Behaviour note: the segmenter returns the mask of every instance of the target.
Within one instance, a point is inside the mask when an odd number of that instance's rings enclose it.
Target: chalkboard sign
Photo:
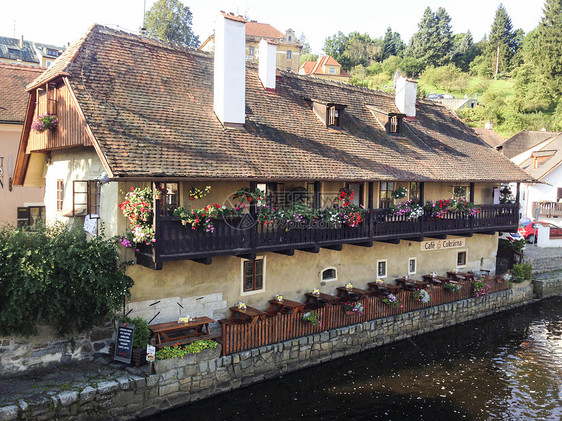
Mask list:
[[[114,360],[122,362],[129,364],[131,363],[132,349],[132,345],[134,329],[134,325],[129,323],[119,323],[118,326],[116,342],[114,357]]]

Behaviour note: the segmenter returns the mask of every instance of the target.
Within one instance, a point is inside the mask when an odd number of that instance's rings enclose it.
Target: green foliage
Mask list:
[[[150,331],[148,327],[148,323],[143,319],[139,317],[132,319],[126,316],[124,316],[119,319],[120,322],[135,325],[133,336],[132,346],[135,348],[145,348],[149,342],[150,338]]]
[[[532,276],[532,265],[525,263],[516,264],[512,267],[511,271],[512,277],[512,281],[518,283],[522,282],[526,280],[531,280]]]
[[[386,59],[391,56],[402,56],[405,49],[405,45],[401,38],[400,34],[392,31],[391,27],[389,26],[386,31],[382,41],[382,60]]]
[[[453,64],[449,64],[446,66],[436,67],[428,67],[424,73],[424,81],[435,86],[440,90],[444,90],[447,92],[456,91],[463,93],[468,87],[469,80],[467,75]]]
[[[119,257],[115,240],[106,240],[101,235],[87,241],[85,232],[79,229],[71,229],[58,225],[51,227],[38,227],[36,231],[28,232],[6,228],[0,229],[0,334],[33,334],[38,324],[52,325],[62,334],[86,329],[100,322],[122,306],[124,298],[129,296],[129,290],[133,284],[132,279],[119,270],[118,263]]]
[[[454,283],[452,283],[448,282],[444,284],[444,289],[450,292],[454,292],[453,293],[460,291],[461,287],[461,285]]]
[[[538,28],[538,35],[536,43],[536,62],[541,72],[551,84],[552,89],[558,93],[562,93],[562,38],[560,35],[562,32],[562,1],[558,0],[546,0],[544,6],[544,14]]]
[[[156,351],[155,356],[157,360],[161,360],[175,358],[181,358],[185,355],[189,353],[199,353],[206,349],[215,349],[218,345],[217,341],[209,340],[198,340],[190,344],[183,346],[181,346],[178,344],[169,347],[165,347],[160,350]]]
[[[303,65],[305,63],[303,62],[310,61],[315,62],[317,61],[319,56],[316,54],[309,53],[301,54],[301,55],[299,59],[299,65]]]
[[[157,0],[150,10],[146,12],[145,19],[145,24],[148,37],[155,38],[165,41],[191,47],[199,47],[199,40],[192,30],[192,14],[189,7],[185,6],[178,0]]]
[[[496,12],[489,36],[489,44],[486,52],[486,56],[491,59],[493,67],[492,73],[502,72],[511,70],[514,66],[513,58],[520,47],[520,34],[513,30],[511,20],[504,6],[500,3]]]
[[[451,26],[451,19],[445,9],[440,7],[434,14],[429,7],[427,7],[421,20],[418,24],[418,31],[413,35],[405,55],[414,57],[424,68],[430,65],[439,66],[447,64],[451,59],[450,53],[452,49],[453,41]]]

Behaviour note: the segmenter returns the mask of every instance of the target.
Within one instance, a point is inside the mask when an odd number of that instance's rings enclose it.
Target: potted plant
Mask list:
[[[447,282],[447,283],[444,284],[444,289],[449,292],[455,293],[459,291],[460,291],[461,287],[459,284]]]
[[[432,299],[431,295],[425,290],[423,289],[418,289],[412,292],[412,296],[415,300],[423,303],[427,303],[431,301]]]
[[[344,311],[349,315],[357,315],[362,316],[363,314],[364,309],[363,305],[359,302],[345,302],[344,305]]]
[[[490,284],[481,280],[476,280],[472,282],[473,291],[476,297],[483,297],[483,296],[488,294],[491,290],[491,288]]]
[[[33,122],[32,127],[33,130],[39,133],[41,133],[47,130],[53,130],[57,128],[58,122],[57,116],[53,114],[43,113],[45,114],[38,115]]]
[[[396,199],[400,199],[406,197],[408,190],[404,187],[400,187],[395,190],[391,192],[392,197]]]
[[[321,327],[323,325],[322,324],[317,313],[312,312],[308,312],[303,314],[303,320],[315,326]]]
[[[401,304],[400,303],[398,298],[392,294],[389,294],[389,295],[381,299],[386,304],[391,307],[396,307]]]

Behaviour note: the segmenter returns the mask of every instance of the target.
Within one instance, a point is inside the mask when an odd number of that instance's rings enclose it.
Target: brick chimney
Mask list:
[[[232,13],[228,14],[221,11],[217,16],[215,26],[214,79],[214,112],[225,127],[230,128],[242,128],[245,122],[245,19],[241,16],[236,16]]]
[[[396,89],[395,103],[400,112],[410,118],[416,118],[416,108],[417,86],[417,82],[411,79],[406,78],[402,76],[396,75],[394,79],[395,91]]]
[[[262,38],[259,44],[259,76],[264,88],[268,91],[275,91],[276,81],[276,64],[277,46],[275,42]]]

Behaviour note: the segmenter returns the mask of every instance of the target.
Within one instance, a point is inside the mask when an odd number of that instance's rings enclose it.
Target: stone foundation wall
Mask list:
[[[548,257],[535,257],[533,258],[525,257],[524,262],[532,265],[532,269],[533,273],[540,273],[558,270],[562,267],[562,256],[552,256]]]
[[[103,327],[95,328],[88,332],[62,338],[49,327],[39,327],[37,335],[27,337],[19,336],[12,336],[0,337],[0,376],[10,374],[48,365],[55,362],[68,362],[72,360],[90,359],[94,353],[102,352],[109,353],[109,344],[113,341],[114,333],[113,326],[109,324]]]
[[[533,290],[535,294],[538,298],[546,298],[555,296],[562,295],[562,279],[542,279],[540,280],[533,280]]]
[[[142,377],[130,375],[117,380],[91,385],[77,391],[65,391],[45,398],[40,402],[19,402],[0,408],[0,420],[30,419],[73,419],[82,420],[116,418],[125,419],[147,416],[168,409],[290,372],[406,338],[489,315],[529,303],[533,297],[533,286],[525,282],[513,288],[480,298],[473,298],[382,319],[373,320],[227,356],[220,356],[220,347],[197,354],[189,354],[182,358],[154,362],[156,373]]]

